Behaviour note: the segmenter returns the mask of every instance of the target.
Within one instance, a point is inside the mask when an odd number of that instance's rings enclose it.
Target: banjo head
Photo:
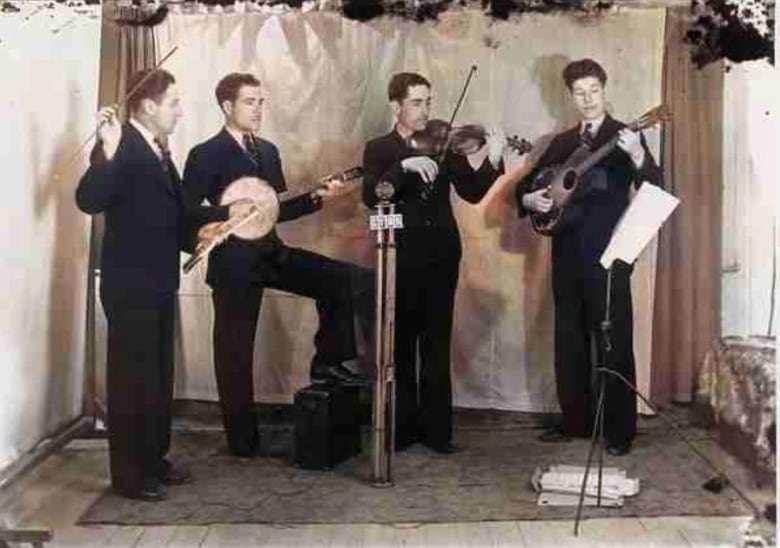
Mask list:
[[[276,192],[269,183],[260,178],[247,176],[235,180],[225,188],[220,199],[220,205],[228,205],[236,201],[244,199],[252,201],[259,210],[259,214],[232,232],[233,235],[241,239],[254,240],[261,238],[269,233],[275,225],[279,215],[279,200]]]

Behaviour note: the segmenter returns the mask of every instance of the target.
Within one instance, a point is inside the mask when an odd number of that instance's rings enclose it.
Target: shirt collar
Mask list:
[[[225,129],[234,139],[238,143],[241,148],[245,150],[244,136],[248,134],[237,130],[226,125]]]
[[[162,152],[159,147],[155,140],[156,139],[152,132],[145,126],[140,122],[134,118],[130,116],[129,122],[133,127],[139,131],[144,138],[147,143],[158,158],[162,158]]]
[[[599,131],[599,130],[603,123],[606,117],[606,113],[599,118],[595,120],[591,120],[587,121],[583,120],[580,125],[580,133],[584,132],[586,125],[590,123],[591,131],[591,135],[596,135]]]

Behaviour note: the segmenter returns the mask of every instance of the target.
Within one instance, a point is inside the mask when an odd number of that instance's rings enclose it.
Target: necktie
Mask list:
[[[166,142],[156,137],[154,140],[160,151],[161,155],[161,159],[163,170],[168,174],[170,170],[171,158],[171,153],[168,147]]]
[[[243,134],[243,140],[244,146],[248,155],[253,162],[259,167],[261,164],[261,159],[260,155],[259,148],[255,139],[253,135],[247,134]]]
[[[166,175],[165,180],[167,188],[170,192],[175,193],[175,183],[172,174],[172,164],[171,153],[166,140],[155,138],[154,141],[161,153],[161,165],[163,170]]]
[[[581,134],[581,141],[590,148],[592,149],[595,137],[595,132],[593,131],[593,127],[592,123],[588,122],[585,125],[583,130]]]

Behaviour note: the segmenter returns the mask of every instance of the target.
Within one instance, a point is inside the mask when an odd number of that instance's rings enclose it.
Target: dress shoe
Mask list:
[[[415,444],[417,440],[413,438],[409,439],[400,439],[396,438],[394,446],[394,452],[402,452],[407,450]]]
[[[631,452],[631,442],[621,442],[619,443],[608,443],[606,448],[606,452],[610,455],[615,456],[623,456]]]
[[[440,454],[453,454],[459,452],[460,448],[456,445],[450,441],[445,443],[428,443],[424,442],[424,446],[425,445],[432,450]]]
[[[549,443],[566,442],[571,441],[571,437],[564,433],[560,426],[554,426],[549,428],[542,433],[537,437],[538,440],[544,442]]]
[[[116,491],[120,496],[131,499],[149,502],[158,502],[166,499],[166,494],[164,488],[160,485],[149,486],[136,490],[129,490],[117,489]]]
[[[310,376],[313,383],[333,382],[350,385],[364,385],[368,381],[363,377],[354,373],[344,366],[339,363],[334,365],[316,365],[312,367]]]
[[[174,465],[164,460],[163,470],[160,475],[160,483],[167,485],[180,485],[190,483],[193,481],[193,477],[190,471],[183,467]]]

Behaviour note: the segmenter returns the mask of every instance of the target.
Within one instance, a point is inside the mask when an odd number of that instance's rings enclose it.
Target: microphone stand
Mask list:
[[[403,227],[402,216],[395,213],[395,204],[389,202],[395,192],[393,186],[386,182],[380,182],[376,188],[376,194],[379,199],[377,206],[377,214],[370,217],[370,229],[377,232],[376,246],[377,252],[376,297],[376,374],[373,403],[373,461],[372,480],[375,487],[393,486],[392,468],[394,453],[395,423],[395,377],[394,354],[396,271],[396,247],[395,230]]]

